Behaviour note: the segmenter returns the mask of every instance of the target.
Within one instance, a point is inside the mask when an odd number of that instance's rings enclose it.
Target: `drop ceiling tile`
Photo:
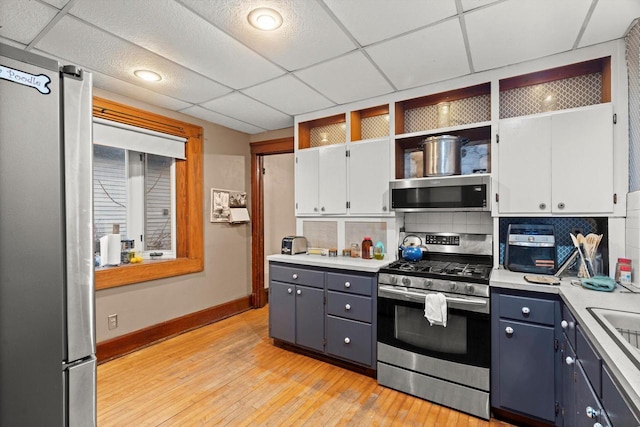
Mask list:
[[[0,36],[0,43],[1,43],[15,47],[19,49],[25,49],[26,47],[26,45],[25,44],[14,41]]]
[[[57,8],[58,9],[62,9],[69,1],[70,0],[41,0]]]
[[[582,0],[565,0],[560,2],[553,0],[527,0],[523,1],[506,1],[464,14],[474,69],[480,71],[499,67],[545,56],[572,49],[588,11],[591,2]]]
[[[139,0],[132,2],[115,2],[111,0],[78,0],[71,9],[70,13],[103,29],[175,62],[232,88],[238,89],[257,84],[284,74],[284,70],[254,52],[189,10],[172,0]]]
[[[27,45],[43,30],[52,18],[59,12],[54,8],[42,4],[35,1],[13,0],[2,0],[0,3],[0,36]]]
[[[489,4],[494,3],[497,1],[502,1],[500,0],[461,0],[461,4],[463,9],[463,11],[468,11],[481,7],[485,6]]]
[[[399,90],[411,88],[468,74],[470,71],[460,25],[458,19],[454,18],[434,26],[388,41],[369,47],[366,51],[386,75]]]
[[[376,1],[366,0],[323,0],[361,45],[366,46],[372,43],[387,39],[434,23],[457,14],[455,2],[451,1],[433,0]]]
[[[309,66],[345,53],[354,49],[355,45],[317,1],[281,0],[266,1],[226,0],[217,0],[213,8],[210,3],[199,0],[176,0],[202,15],[206,19],[262,55],[290,71]],[[278,11],[283,16],[283,25],[278,29],[270,32],[260,31],[249,25],[247,18],[250,11],[259,6],[267,6]]]
[[[231,90],[198,74],[137,46],[104,32],[73,17],[65,16],[37,43],[36,47],[69,62],[94,70],[115,78],[182,101],[193,103],[199,103],[227,93]],[[159,82],[145,82],[135,77],[132,72],[137,69],[149,69],[158,72],[164,78]]]
[[[266,129],[255,126],[209,110],[197,105],[180,110],[180,112],[200,119],[242,132],[250,134],[254,134],[264,132]]]
[[[281,77],[241,91],[247,95],[288,114],[295,115],[327,108],[335,104],[296,78],[290,75]]]
[[[103,74],[92,70],[94,87],[135,99],[157,106],[172,110],[177,110],[185,108],[191,105],[191,104],[158,93],[139,86],[134,85]]]
[[[640,16],[640,1],[636,0],[608,0],[606,3],[601,0],[596,6],[578,46],[582,47],[623,37],[634,19]]]
[[[355,52],[344,56],[294,73],[300,79],[327,96],[333,102],[340,104],[372,97],[392,92],[393,89],[380,73],[361,52]]]
[[[210,110],[242,121],[269,130],[274,130],[292,126],[294,121],[291,116],[281,112],[250,98],[240,92],[235,92],[228,95],[200,104],[204,107]]]

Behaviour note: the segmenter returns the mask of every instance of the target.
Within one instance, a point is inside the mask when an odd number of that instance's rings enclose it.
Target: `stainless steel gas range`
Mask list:
[[[398,261],[380,270],[378,282],[378,352],[377,375],[380,384],[486,419],[490,417],[490,324],[489,281],[492,264],[492,235],[479,234],[431,233],[414,233],[402,232],[399,241],[418,238],[426,249],[421,260],[416,262]],[[446,297],[447,317],[446,327],[431,325],[425,317],[426,294],[441,293]]]

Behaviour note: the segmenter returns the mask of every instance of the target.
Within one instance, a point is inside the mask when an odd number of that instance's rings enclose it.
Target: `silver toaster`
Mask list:
[[[307,239],[303,236],[287,236],[282,239],[281,254],[293,255],[307,252]]]

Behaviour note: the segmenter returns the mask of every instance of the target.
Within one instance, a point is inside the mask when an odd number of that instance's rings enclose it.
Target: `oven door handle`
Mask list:
[[[487,306],[487,300],[483,299],[472,299],[460,298],[445,296],[447,302],[450,303],[463,304],[477,306]],[[379,290],[390,293],[394,294],[420,298],[420,299],[424,300],[427,294],[413,292],[409,291],[399,290],[393,287],[382,285],[384,286],[379,286]],[[434,291],[429,293],[435,293]]]

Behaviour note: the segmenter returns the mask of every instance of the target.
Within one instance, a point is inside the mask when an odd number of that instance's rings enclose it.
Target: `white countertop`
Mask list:
[[[346,257],[341,256],[333,257],[318,255],[309,255],[305,254],[291,255],[286,255],[277,254],[267,256],[267,260],[272,261],[320,267],[352,270],[357,271],[370,272],[374,273],[394,260],[387,258],[386,254],[384,260],[367,259]]]
[[[560,294],[579,324],[606,364],[615,378],[624,389],[635,406],[635,412],[640,415],[640,370],[630,360],[606,331],[587,309],[591,307],[634,312],[640,313],[640,293],[624,293],[617,289],[612,292],[603,292],[586,289],[581,286],[572,285],[570,276],[563,278],[560,285],[546,285],[532,284],[524,280],[524,273],[513,272],[502,269],[493,269],[490,282],[492,287],[523,290],[537,292]]]

